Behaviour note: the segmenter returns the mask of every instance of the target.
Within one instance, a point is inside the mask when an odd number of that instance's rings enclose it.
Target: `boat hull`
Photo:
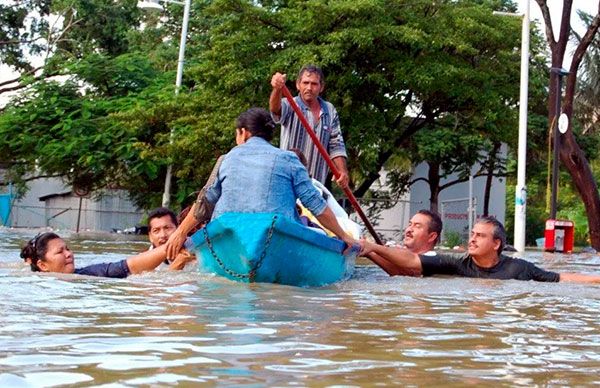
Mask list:
[[[344,255],[345,244],[340,240],[328,237],[285,217],[271,213],[226,213],[211,222],[192,236],[188,249],[195,253],[198,258],[198,267],[201,272],[217,274],[240,282],[264,282],[300,286],[320,286],[346,279],[352,275],[359,248],[353,247]]]

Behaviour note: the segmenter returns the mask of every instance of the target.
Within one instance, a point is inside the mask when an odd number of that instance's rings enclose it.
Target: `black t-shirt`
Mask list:
[[[531,280],[547,282],[558,282],[560,278],[559,273],[544,270],[525,260],[512,258],[504,255],[500,255],[500,261],[494,266],[490,268],[483,268],[476,265],[471,256],[467,253],[428,253],[420,256],[423,276],[432,276],[437,274],[444,275],[455,275],[474,278],[504,279],[527,280]]]
[[[115,278],[126,278],[130,273],[129,268],[127,264],[127,260],[123,260],[118,262],[106,263],[95,264],[81,268],[75,269],[74,274],[93,276]]]

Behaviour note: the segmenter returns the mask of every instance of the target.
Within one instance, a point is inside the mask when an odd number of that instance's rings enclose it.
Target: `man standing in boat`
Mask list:
[[[482,217],[473,227],[468,244],[468,251],[464,253],[430,253],[420,254],[414,253],[407,249],[401,249],[382,246],[363,240],[363,250],[361,254],[375,260],[382,259],[392,264],[398,275],[417,276],[452,275],[476,278],[528,280],[551,282],[566,281],[588,283],[600,283],[600,276],[575,273],[560,273],[544,270],[527,261],[506,256],[501,253],[506,243],[506,235],[504,227],[499,221],[492,217]]]
[[[430,255],[435,254],[434,248],[440,238],[442,229],[442,221],[438,214],[427,210],[423,209],[418,211],[410,220],[407,227],[404,232],[404,236],[402,248],[418,255]],[[372,261],[386,271],[390,276],[401,275],[404,273],[404,268],[398,265],[384,256],[380,255],[375,252],[371,252],[368,256]],[[399,249],[399,247],[388,247],[391,249]]]
[[[321,224],[350,246],[359,242],[347,235],[339,225],[333,212],[328,206],[318,190],[314,187],[306,169],[293,152],[281,150],[270,144],[275,126],[268,111],[260,108],[251,108],[240,115],[237,120],[235,132],[236,145],[222,160],[214,182],[199,199],[207,205],[215,206],[211,216],[214,219],[225,213],[275,213],[301,223],[296,208],[296,200],[300,199],[303,205],[315,215]],[[195,215],[200,202],[197,201],[167,243],[167,257],[174,257],[185,242],[187,234],[198,222]]]
[[[320,97],[325,87],[325,82],[322,70],[314,65],[304,65],[299,73],[295,84],[299,93],[295,100],[328,153],[340,173],[339,178],[335,180],[340,187],[347,187],[349,180],[346,160],[347,154],[341,131],[339,117],[335,107],[329,102]],[[272,77],[271,82],[272,90],[269,101],[269,106],[273,120],[281,125],[281,133],[280,148],[286,150],[294,148],[300,149],[306,156],[308,163],[309,175],[325,185],[328,173],[328,167],[325,161],[318,153],[317,147],[313,143],[288,101],[282,98],[282,89],[285,85],[287,75],[277,72]]]

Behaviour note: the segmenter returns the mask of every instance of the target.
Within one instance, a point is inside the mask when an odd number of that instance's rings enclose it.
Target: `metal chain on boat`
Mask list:
[[[263,250],[258,260],[257,260],[248,274],[240,274],[226,267],[225,263],[219,258],[214,249],[212,242],[209,237],[206,227],[202,229],[208,247],[211,254],[215,260],[224,271],[229,275],[235,278],[240,279],[249,279],[250,282],[254,281],[255,276],[257,271],[262,264],[267,253],[267,250],[271,242],[274,230],[275,223],[278,215],[274,215],[272,222],[268,231]]]
[[[275,223],[278,215],[274,215],[271,225],[267,234],[267,238],[266,238],[263,251],[261,255],[249,273],[249,281],[253,282],[257,271],[260,267],[266,256],[268,248],[271,242],[273,234]]]

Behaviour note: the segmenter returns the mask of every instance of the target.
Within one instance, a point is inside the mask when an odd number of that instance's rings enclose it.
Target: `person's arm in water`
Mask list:
[[[278,117],[282,116],[281,115],[281,109],[282,89],[285,84],[286,79],[286,75],[276,72],[272,77],[271,81],[272,91],[270,95],[269,102],[269,109],[271,113]]]
[[[562,282],[569,282],[590,283],[600,283],[600,276],[596,275],[591,275],[576,273],[559,273],[560,278],[559,281]]]
[[[382,269],[389,275],[392,276],[400,275],[402,274],[395,265],[378,254],[374,252],[371,252],[366,255],[368,258]]]
[[[363,248],[361,255],[366,256],[385,270],[391,275],[422,276],[422,266],[421,261],[418,255],[405,249],[393,248],[380,245],[364,240],[363,241]],[[393,266],[393,271],[391,268],[387,263],[394,265]],[[388,262],[383,264],[382,260]]]
[[[127,265],[131,274],[137,274],[141,273],[145,271],[149,271],[154,269],[162,263],[166,257],[166,246],[164,245],[153,249],[152,249],[126,259]],[[180,253],[184,255],[188,252],[184,250]]]

